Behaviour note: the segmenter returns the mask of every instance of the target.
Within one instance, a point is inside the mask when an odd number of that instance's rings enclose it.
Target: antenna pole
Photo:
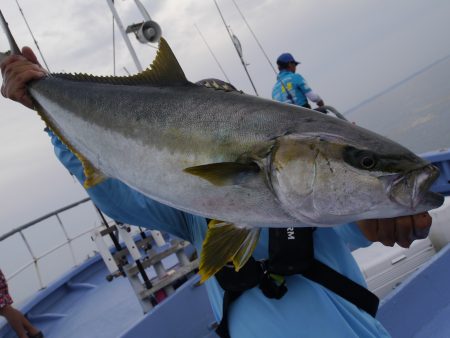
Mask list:
[[[126,32],[118,14],[115,8],[114,4],[112,0],[106,0],[107,3],[109,7],[118,26],[123,38],[137,68],[139,72],[143,72],[143,68],[131,44],[131,42]]]
[[[149,14],[141,2],[142,1],[136,0],[135,1],[136,5],[140,11],[146,21],[150,21],[151,19],[151,18]]]

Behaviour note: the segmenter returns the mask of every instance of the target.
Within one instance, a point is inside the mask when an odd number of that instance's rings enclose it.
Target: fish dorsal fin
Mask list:
[[[165,39],[161,38],[160,40],[158,52],[152,64],[144,71],[134,75],[118,77],[114,76],[97,76],[86,74],[61,74],[51,74],[55,77],[69,80],[111,84],[120,85],[148,85],[161,86],[182,85],[188,83],[188,81],[183,71],[171,49]]]

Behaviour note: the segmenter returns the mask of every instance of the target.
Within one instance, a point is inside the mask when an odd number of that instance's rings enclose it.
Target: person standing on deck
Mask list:
[[[277,81],[273,88],[272,95],[272,99],[280,102],[289,103],[311,109],[307,99],[316,103],[319,107],[324,106],[324,103],[320,96],[314,92],[312,90],[307,84],[304,78],[300,74],[296,73],[296,67],[301,62],[296,61],[290,53],[283,53],[278,57],[277,62],[279,73],[277,77]]]

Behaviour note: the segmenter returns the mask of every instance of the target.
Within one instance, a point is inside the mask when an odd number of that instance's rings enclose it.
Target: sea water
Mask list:
[[[418,154],[431,151],[450,148],[450,55],[417,72],[406,79],[394,85],[382,92],[370,98],[344,113],[347,118],[361,126],[376,132],[400,143]]]

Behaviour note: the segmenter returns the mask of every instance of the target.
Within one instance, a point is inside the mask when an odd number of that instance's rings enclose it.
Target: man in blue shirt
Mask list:
[[[283,53],[278,57],[277,62],[279,73],[277,77],[277,81],[273,87],[272,98],[277,101],[294,104],[308,108],[312,107],[308,104],[308,99],[316,103],[319,107],[324,105],[323,101],[308,85],[305,80],[300,74],[296,73],[296,67],[301,62],[296,61],[290,53]]]
[[[298,274],[285,277],[288,291],[281,299],[266,298],[258,287],[247,290],[232,305],[229,312],[229,335],[234,338],[275,338],[314,337],[370,338],[389,337],[388,333],[376,319],[350,302],[311,280]],[[368,246],[373,241],[378,241],[391,246],[396,243],[407,248],[415,239],[426,237],[431,225],[431,218],[428,213],[418,215],[379,220],[369,220],[328,228],[318,228],[313,234],[315,257],[322,262],[360,285],[365,286],[365,281],[351,253],[351,249]],[[110,217],[118,221],[168,232],[191,242],[200,253],[207,228],[207,224],[204,218],[183,212],[155,201],[137,192],[118,180],[110,178],[86,190],[97,206]],[[33,109],[33,104],[26,88],[27,82],[41,78],[47,74],[38,64],[36,57],[29,48],[24,48],[22,56],[10,56],[1,65],[3,78],[2,95]],[[82,183],[85,179],[81,163],[53,133],[49,132],[56,155],[65,167]],[[210,278],[206,284],[213,311],[218,321],[222,318],[222,304],[224,292],[215,278]],[[268,231],[264,228],[254,254],[256,260],[268,258]]]

